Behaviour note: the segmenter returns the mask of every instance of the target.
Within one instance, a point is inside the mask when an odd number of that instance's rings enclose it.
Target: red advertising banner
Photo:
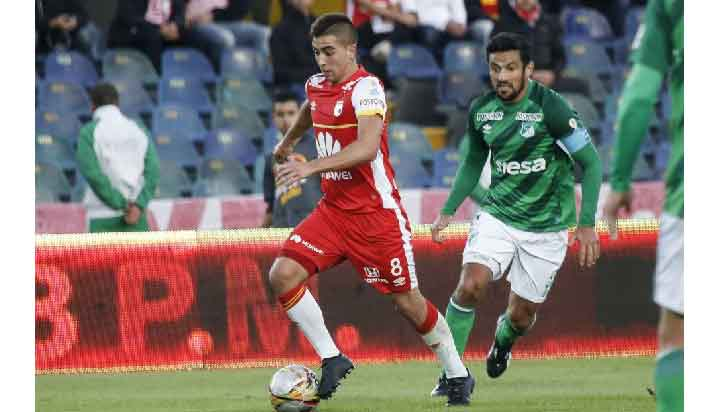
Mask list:
[[[199,367],[221,367],[283,364],[293,360],[316,361],[316,354],[270,293],[266,276],[282,241],[290,233],[288,229],[211,231],[153,232],[138,234],[68,235],[38,235],[36,239],[36,369],[38,373],[113,371]],[[601,229],[603,256],[594,269],[578,270],[572,247],[540,314],[535,328],[515,348],[514,357],[580,356],[654,353],[657,310],[651,299],[657,230],[655,220],[622,222],[620,241],[609,241]],[[389,298],[362,283],[348,262],[309,279],[309,287],[320,303],[328,326],[341,349],[358,361],[434,358],[413,329],[394,310]],[[462,251],[467,235],[467,225],[457,225],[449,230],[445,244],[432,244],[427,226],[416,226],[413,244],[421,291],[443,312],[459,275]],[[491,342],[497,316],[505,309],[509,285],[503,281],[491,284],[486,301],[477,310],[476,324],[465,356],[482,358]]]

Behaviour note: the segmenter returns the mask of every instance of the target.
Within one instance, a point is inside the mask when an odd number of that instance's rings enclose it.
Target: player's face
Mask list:
[[[356,52],[356,44],[346,45],[332,35],[323,35],[313,39],[312,45],[315,59],[320,69],[326,78],[333,83],[337,83],[345,78],[345,76],[356,70],[356,62],[355,58]]]
[[[518,50],[491,53],[489,57],[489,64],[491,83],[499,98],[504,101],[512,101],[519,100],[525,93],[527,82],[531,75],[533,70],[533,64],[530,63],[524,67]]]
[[[284,134],[288,131],[293,124],[297,113],[299,109],[298,103],[294,101],[275,102],[273,109],[273,121],[277,129]]]

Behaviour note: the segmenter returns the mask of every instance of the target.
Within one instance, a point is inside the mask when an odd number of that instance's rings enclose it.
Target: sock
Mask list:
[[[321,309],[309,290],[308,290],[303,283],[279,297],[279,301],[291,320],[298,325],[321,359],[337,356],[340,352],[325,325]]]
[[[683,412],[684,408],[684,354],[683,349],[677,349],[658,355],[655,373],[655,382],[657,405],[657,412]]]
[[[500,316],[497,324],[495,340],[497,345],[502,348],[506,347],[509,348],[514,344],[518,337],[522,336],[527,331],[521,331],[512,324],[509,314],[507,312]]]
[[[473,308],[465,308],[456,304],[451,297],[447,308],[445,318],[453,336],[455,346],[459,355],[462,358],[470,334],[474,325],[475,313]]]
[[[455,347],[452,335],[447,323],[444,318],[431,303],[427,300],[428,314],[426,320],[417,330],[422,336],[423,341],[427,344],[436,355],[444,369],[447,378],[460,377],[467,377],[468,373]]]

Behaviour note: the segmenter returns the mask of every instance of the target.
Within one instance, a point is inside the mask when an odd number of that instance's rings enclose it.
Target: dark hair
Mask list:
[[[299,103],[298,98],[296,94],[289,90],[284,89],[282,90],[278,90],[274,91],[273,96],[273,103],[282,103],[292,101]]]
[[[311,25],[310,34],[311,38],[327,35],[332,35],[346,44],[356,44],[358,39],[356,30],[347,16],[341,13],[326,13],[317,18]]]
[[[89,94],[93,104],[96,107],[107,105],[118,105],[119,101],[119,95],[114,85],[107,83],[100,83],[90,89]]]
[[[511,51],[515,50],[519,51],[521,60],[524,66],[531,62],[531,45],[527,38],[521,34],[510,32],[501,32],[491,38],[486,50],[489,59],[491,53]]]

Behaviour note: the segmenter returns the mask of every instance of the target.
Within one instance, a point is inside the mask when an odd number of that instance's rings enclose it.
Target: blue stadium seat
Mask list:
[[[478,73],[470,71],[463,72],[445,72],[438,81],[438,99],[441,104],[457,106],[459,108],[468,108],[472,99],[484,93],[486,85],[482,78]]]
[[[203,140],[207,131],[199,115],[196,111],[185,106],[173,104],[163,104],[155,108],[152,118],[152,131],[156,134],[184,134],[194,140]]]
[[[229,76],[241,78],[255,79],[267,83],[272,83],[272,67],[265,55],[261,51],[251,48],[243,47],[239,47],[225,52],[222,57],[221,68],[221,76]]]
[[[606,75],[601,77],[587,68],[581,67],[567,67],[562,73],[563,76],[576,78],[582,80],[587,84],[589,96],[593,102],[601,104],[605,103],[611,90],[615,90],[615,82],[612,77]]]
[[[154,109],[154,104],[150,96],[145,89],[140,81],[134,78],[124,77],[117,77],[113,78],[106,78],[105,81],[114,85],[119,95],[119,104],[121,111],[130,116],[137,116],[141,113],[151,113]]]
[[[196,78],[204,82],[209,83],[215,82],[217,77],[212,65],[205,55],[197,49],[182,47],[178,47],[165,50],[162,55],[162,75],[165,77],[173,77]]]
[[[61,169],[51,164],[40,162],[36,162],[35,167],[35,192],[36,196],[35,203],[58,202],[69,202],[71,199],[71,193],[72,189],[70,184]]]
[[[157,188],[156,197],[161,198],[168,198],[191,197],[194,189],[193,184],[185,170],[178,166],[176,162],[168,160],[160,160],[160,170],[164,171],[160,175],[159,183]]]
[[[62,140],[72,148],[78,138],[81,127],[81,123],[75,115],[52,109],[37,109],[35,121],[36,134],[48,134]]]
[[[388,132],[388,141],[391,154],[398,154],[409,160],[414,158],[419,159],[423,162],[431,162],[433,158],[433,150],[431,145],[420,128],[411,124],[398,122],[394,122],[389,125]]]
[[[280,132],[278,130],[275,126],[271,126],[265,130],[263,137],[263,153],[266,154],[272,153],[272,152],[276,145],[279,141],[279,136]]]
[[[37,162],[47,163],[55,165],[67,172],[75,171],[75,155],[71,148],[66,142],[51,135],[42,133],[36,135],[35,142],[35,153]]]
[[[186,106],[201,112],[211,112],[214,108],[204,83],[200,79],[172,76],[174,77],[165,77],[160,80],[158,92],[159,100],[159,104],[167,104],[171,103]]]
[[[230,158],[238,160],[244,166],[253,166],[258,153],[254,145],[246,136],[231,129],[218,129],[210,132],[206,137],[204,144],[204,148],[205,157],[226,158]]]
[[[56,51],[46,56],[44,64],[45,70],[45,79],[49,80],[66,81],[80,84],[87,87],[92,86],[97,83],[99,78],[96,69],[91,61],[83,55],[74,51]]]
[[[257,112],[242,106],[226,105],[220,105],[213,114],[212,119],[212,129],[236,129],[242,131],[253,140],[261,141],[265,130],[263,122]]]
[[[418,162],[413,162],[408,159],[411,154],[402,154],[391,152],[389,158],[395,174],[395,178],[398,188],[403,189],[427,188],[431,186],[432,179],[422,164]]]
[[[51,109],[61,112],[72,113],[77,116],[82,115],[89,115],[91,111],[91,102],[84,88],[75,83],[60,81],[44,81],[39,87],[39,93],[38,100],[40,109]]]
[[[138,50],[132,49],[118,48],[120,49],[110,49],[105,52],[102,65],[102,73],[104,78],[115,78],[124,77],[133,78],[138,80],[145,84],[156,84],[159,80],[159,75],[151,62],[147,56]]]
[[[249,194],[253,192],[255,186],[255,182],[250,176],[247,170],[235,159],[217,158],[206,158],[203,163],[201,178],[204,184],[198,187],[195,194],[198,196],[225,196],[245,194]]]
[[[448,43],[445,49],[443,63],[443,71],[447,73],[452,72],[470,72],[482,76],[486,76],[489,72],[485,57],[484,48],[476,42],[466,41],[453,41]]]
[[[387,61],[387,70],[388,76],[392,79],[402,78],[421,79],[437,79],[440,75],[441,71],[435,59],[429,51],[423,47],[415,44],[403,44],[398,46],[394,47]]]
[[[454,148],[444,148],[434,153],[433,164],[433,187],[451,187],[453,183],[459,164],[460,158],[460,154],[458,150]]]
[[[578,39],[573,38],[564,40],[567,58],[567,67],[583,69],[599,75],[606,75],[611,78],[615,72],[614,66],[606,50],[605,46],[596,42],[585,39]]]
[[[165,134],[163,133],[154,136],[154,142],[156,146],[159,159],[174,162],[186,171],[191,180],[195,181],[199,175],[201,163],[201,158],[195,148],[189,137],[182,135]]]
[[[221,79],[217,85],[217,104],[243,106],[259,112],[261,115],[268,116],[272,110],[272,101],[261,83],[255,79],[247,79],[236,77],[226,76]]]
[[[576,36],[579,37],[587,37],[597,40],[605,40],[614,38],[614,33],[606,17],[596,10],[586,7],[566,7],[562,12],[561,18],[566,37]]]

